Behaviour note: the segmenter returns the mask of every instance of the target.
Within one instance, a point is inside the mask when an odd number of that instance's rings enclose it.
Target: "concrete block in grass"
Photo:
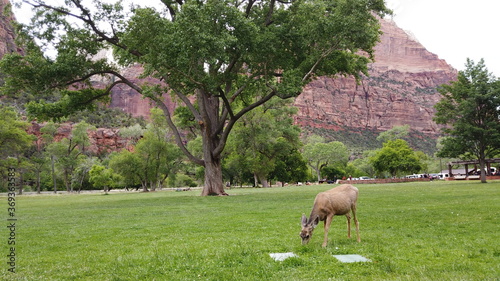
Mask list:
[[[286,253],[270,253],[271,258],[272,258],[276,261],[282,261],[288,258],[293,257],[298,257],[297,255],[292,252],[288,252]]]
[[[345,263],[364,262],[371,262],[371,260],[364,257],[360,255],[355,254],[351,254],[349,255],[332,255],[336,258],[341,262]]]

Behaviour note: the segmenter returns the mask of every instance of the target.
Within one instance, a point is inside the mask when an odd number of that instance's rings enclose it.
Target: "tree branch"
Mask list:
[[[269,5],[269,9],[268,13],[266,17],[265,24],[265,26],[268,26],[273,23],[272,19],[271,19],[274,12],[274,9],[276,0],[271,0]]]
[[[214,150],[213,154],[215,155],[219,155],[221,154],[223,150],[229,134],[237,120],[238,120],[245,114],[263,104],[270,100],[272,97],[276,96],[276,91],[272,90],[268,95],[264,97],[252,104],[246,107],[237,113],[234,117],[230,119],[225,128],[221,136],[221,140],[218,145]]]
[[[147,97],[154,101],[159,108],[163,111],[167,121],[167,123],[172,131],[173,131],[175,140],[177,144],[179,147],[188,158],[195,163],[199,165],[204,166],[204,161],[192,155],[186,147],[178,130],[176,126],[173,122],[170,112],[168,108],[159,98],[155,97]]]
[[[311,68],[304,76],[302,79],[302,82],[304,82],[308,79],[310,78],[310,77],[316,69],[321,62],[322,61],[336,49],[336,46],[331,46],[329,49],[322,53],[315,63]]]
[[[84,16],[74,14],[64,9],[38,2],[33,3],[28,0],[21,1],[35,8],[44,8],[55,11],[62,14],[72,17],[79,20],[89,25],[96,35],[98,35],[102,40],[107,42],[117,47],[127,51],[131,54],[139,57],[143,55],[137,50],[131,50],[125,45],[120,43],[118,37],[110,37],[102,31],[98,29],[96,23],[92,20],[90,12],[81,5],[80,1],[71,0],[75,5],[81,12]]]
[[[230,118],[234,118],[234,114],[231,108],[229,101],[225,95],[224,91],[219,87],[218,86],[218,90],[220,94],[221,99],[222,99],[226,109],[225,110],[230,116]]]
[[[257,1],[255,0],[249,0],[248,3],[248,4],[245,11],[246,17],[249,17],[250,13],[254,3]]]
[[[189,110],[193,113],[195,120],[200,121],[202,120],[201,116],[199,112],[194,106],[191,102],[188,97],[181,92],[176,89],[172,89],[178,98],[180,98],[184,104],[188,107]]]
[[[170,112],[168,108],[160,99],[156,97],[148,96],[148,98],[155,102],[158,107],[162,109],[167,120],[168,125],[173,132],[177,144],[186,156],[192,161],[197,164],[204,166],[204,161],[192,155],[186,147],[183,141],[179,131],[176,126],[173,122]],[[89,78],[94,75],[103,74],[110,74],[114,75],[120,79],[120,80],[114,82],[106,89],[105,94],[98,96],[101,97],[107,95],[111,90],[115,86],[119,84],[125,84],[142,95],[142,90],[140,87],[133,83],[122,75],[114,71],[103,71],[89,74],[81,78],[72,81],[66,85],[69,85],[83,81]],[[201,118],[190,101],[187,98],[187,97],[178,91],[175,91],[178,97],[182,99],[191,110],[194,110],[193,114],[199,118]]]

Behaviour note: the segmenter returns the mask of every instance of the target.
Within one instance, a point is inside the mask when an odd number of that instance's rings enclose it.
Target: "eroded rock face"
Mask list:
[[[93,131],[88,130],[88,134],[90,142],[89,147],[85,147],[85,151],[95,154],[109,153],[115,151],[119,151],[123,149],[132,149],[129,140],[121,137],[117,128],[112,129],[108,128],[98,128]],[[64,138],[71,138],[71,133],[75,124],[71,123],[61,123],[54,137],[54,141],[60,141]],[[42,134],[40,130],[45,125],[33,121],[27,131],[31,134],[36,136],[38,140],[37,144],[42,146]]]
[[[432,121],[435,111],[433,106],[439,101],[440,97],[436,89],[441,85],[456,79],[457,71],[435,55],[429,52],[409,35],[399,28],[391,21],[381,20],[383,34],[380,42],[375,49],[375,62],[369,65],[369,77],[364,76],[358,83],[351,77],[344,77],[332,78],[322,77],[310,83],[294,103],[299,109],[296,121],[299,125],[336,130],[356,128],[384,131],[396,126],[408,124],[412,129],[428,134],[435,134],[439,133],[439,127]]]
[[[121,84],[112,90],[110,107],[119,108],[135,117],[141,117],[139,116],[149,117],[151,108],[156,106],[152,101],[144,97],[134,90],[125,85]],[[144,72],[142,66],[138,65],[134,65],[123,70],[122,74],[134,83],[141,84],[161,84],[162,82],[156,79],[151,78],[141,79],[137,78]],[[174,110],[177,105],[171,98],[169,94],[163,94],[163,100],[170,112]]]
[[[10,4],[9,0],[0,0],[0,60],[4,54],[8,53],[17,52],[21,53],[23,51],[15,45],[15,38],[14,29],[11,23],[15,18],[13,14],[5,15],[3,10]]]

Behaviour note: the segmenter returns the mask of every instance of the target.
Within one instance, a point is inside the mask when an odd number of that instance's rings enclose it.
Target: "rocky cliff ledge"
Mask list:
[[[14,15],[10,14],[5,15],[4,10],[10,4],[10,0],[0,0],[0,58],[2,58],[4,54],[14,52],[23,52],[15,45],[15,38],[14,29],[11,22],[15,20]]]
[[[435,111],[433,107],[441,97],[436,90],[438,86],[456,79],[457,71],[436,55],[429,52],[409,34],[397,27],[394,22],[387,20],[381,20],[381,29],[383,33],[381,41],[375,48],[375,62],[369,65],[369,77],[364,76],[358,83],[351,77],[344,77],[330,78],[322,77],[310,83],[304,90],[303,94],[296,98],[294,105],[298,107],[299,111],[295,122],[303,127],[328,129],[337,131],[342,130],[356,129],[376,131],[384,131],[396,126],[408,124],[414,130],[427,134],[434,135],[439,132],[439,128],[432,120]]]
[[[112,90],[110,107],[122,109],[124,112],[129,113],[135,117],[141,117],[139,116],[149,117],[151,108],[155,106],[149,99],[145,98],[134,90],[125,85],[119,85]],[[140,79],[140,83],[158,84],[161,83],[159,80],[151,78],[141,79],[137,78],[144,72],[142,66],[138,65],[134,65],[123,70],[122,74],[133,82],[138,82]],[[177,105],[172,99],[169,94],[163,94],[164,103],[165,103],[171,112],[173,112]]]
[[[117,128],[97,128],[96,130],[87,132],[91,143],[84,149],[95,154],[104,154],[125,149],[133,149],[129,146],[130,140],[121,137]],[[71,133],[75,124],[71,123],[62,123],[58,129],[54,137],[54,141],[59,141],[65,138],[71,138]],[[40,130],[45,125],[33,121],[27,131],[31,134],[37,137],[37,145],[41,145],[42,141],[42,134]]]

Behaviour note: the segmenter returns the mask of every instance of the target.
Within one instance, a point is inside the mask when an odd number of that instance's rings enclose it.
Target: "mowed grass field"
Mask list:
[[[487,183],[456,181],[369,185],[359,185],[358,215],[361,231],[361,243],[356,243],[354,228],[352,240],[347,238],[345,217],[335,217],[330,230],[328,248],[321,248],[323,223],[319,224],[309,245],[301,246],[299,234],[301,213],[309,214],[316,194],[336,185],[327,185],[258,189],[230,189],[228,197],[199,197],[200,191],[174,192],[129,193],[20,196],[16,197],[16,274],[7,272],[8,231],[4,226],[2,244],[3,268],[0,276],[4,280],[304,280],[500,280],[500,181]],[[332,255],[359,254],[373,261],[362,263],[341,263]],[[268,254],[292,252],[299,256],[279,262],[272,259]],[[4,207],[7,214],[7,197],[2,197]]]

